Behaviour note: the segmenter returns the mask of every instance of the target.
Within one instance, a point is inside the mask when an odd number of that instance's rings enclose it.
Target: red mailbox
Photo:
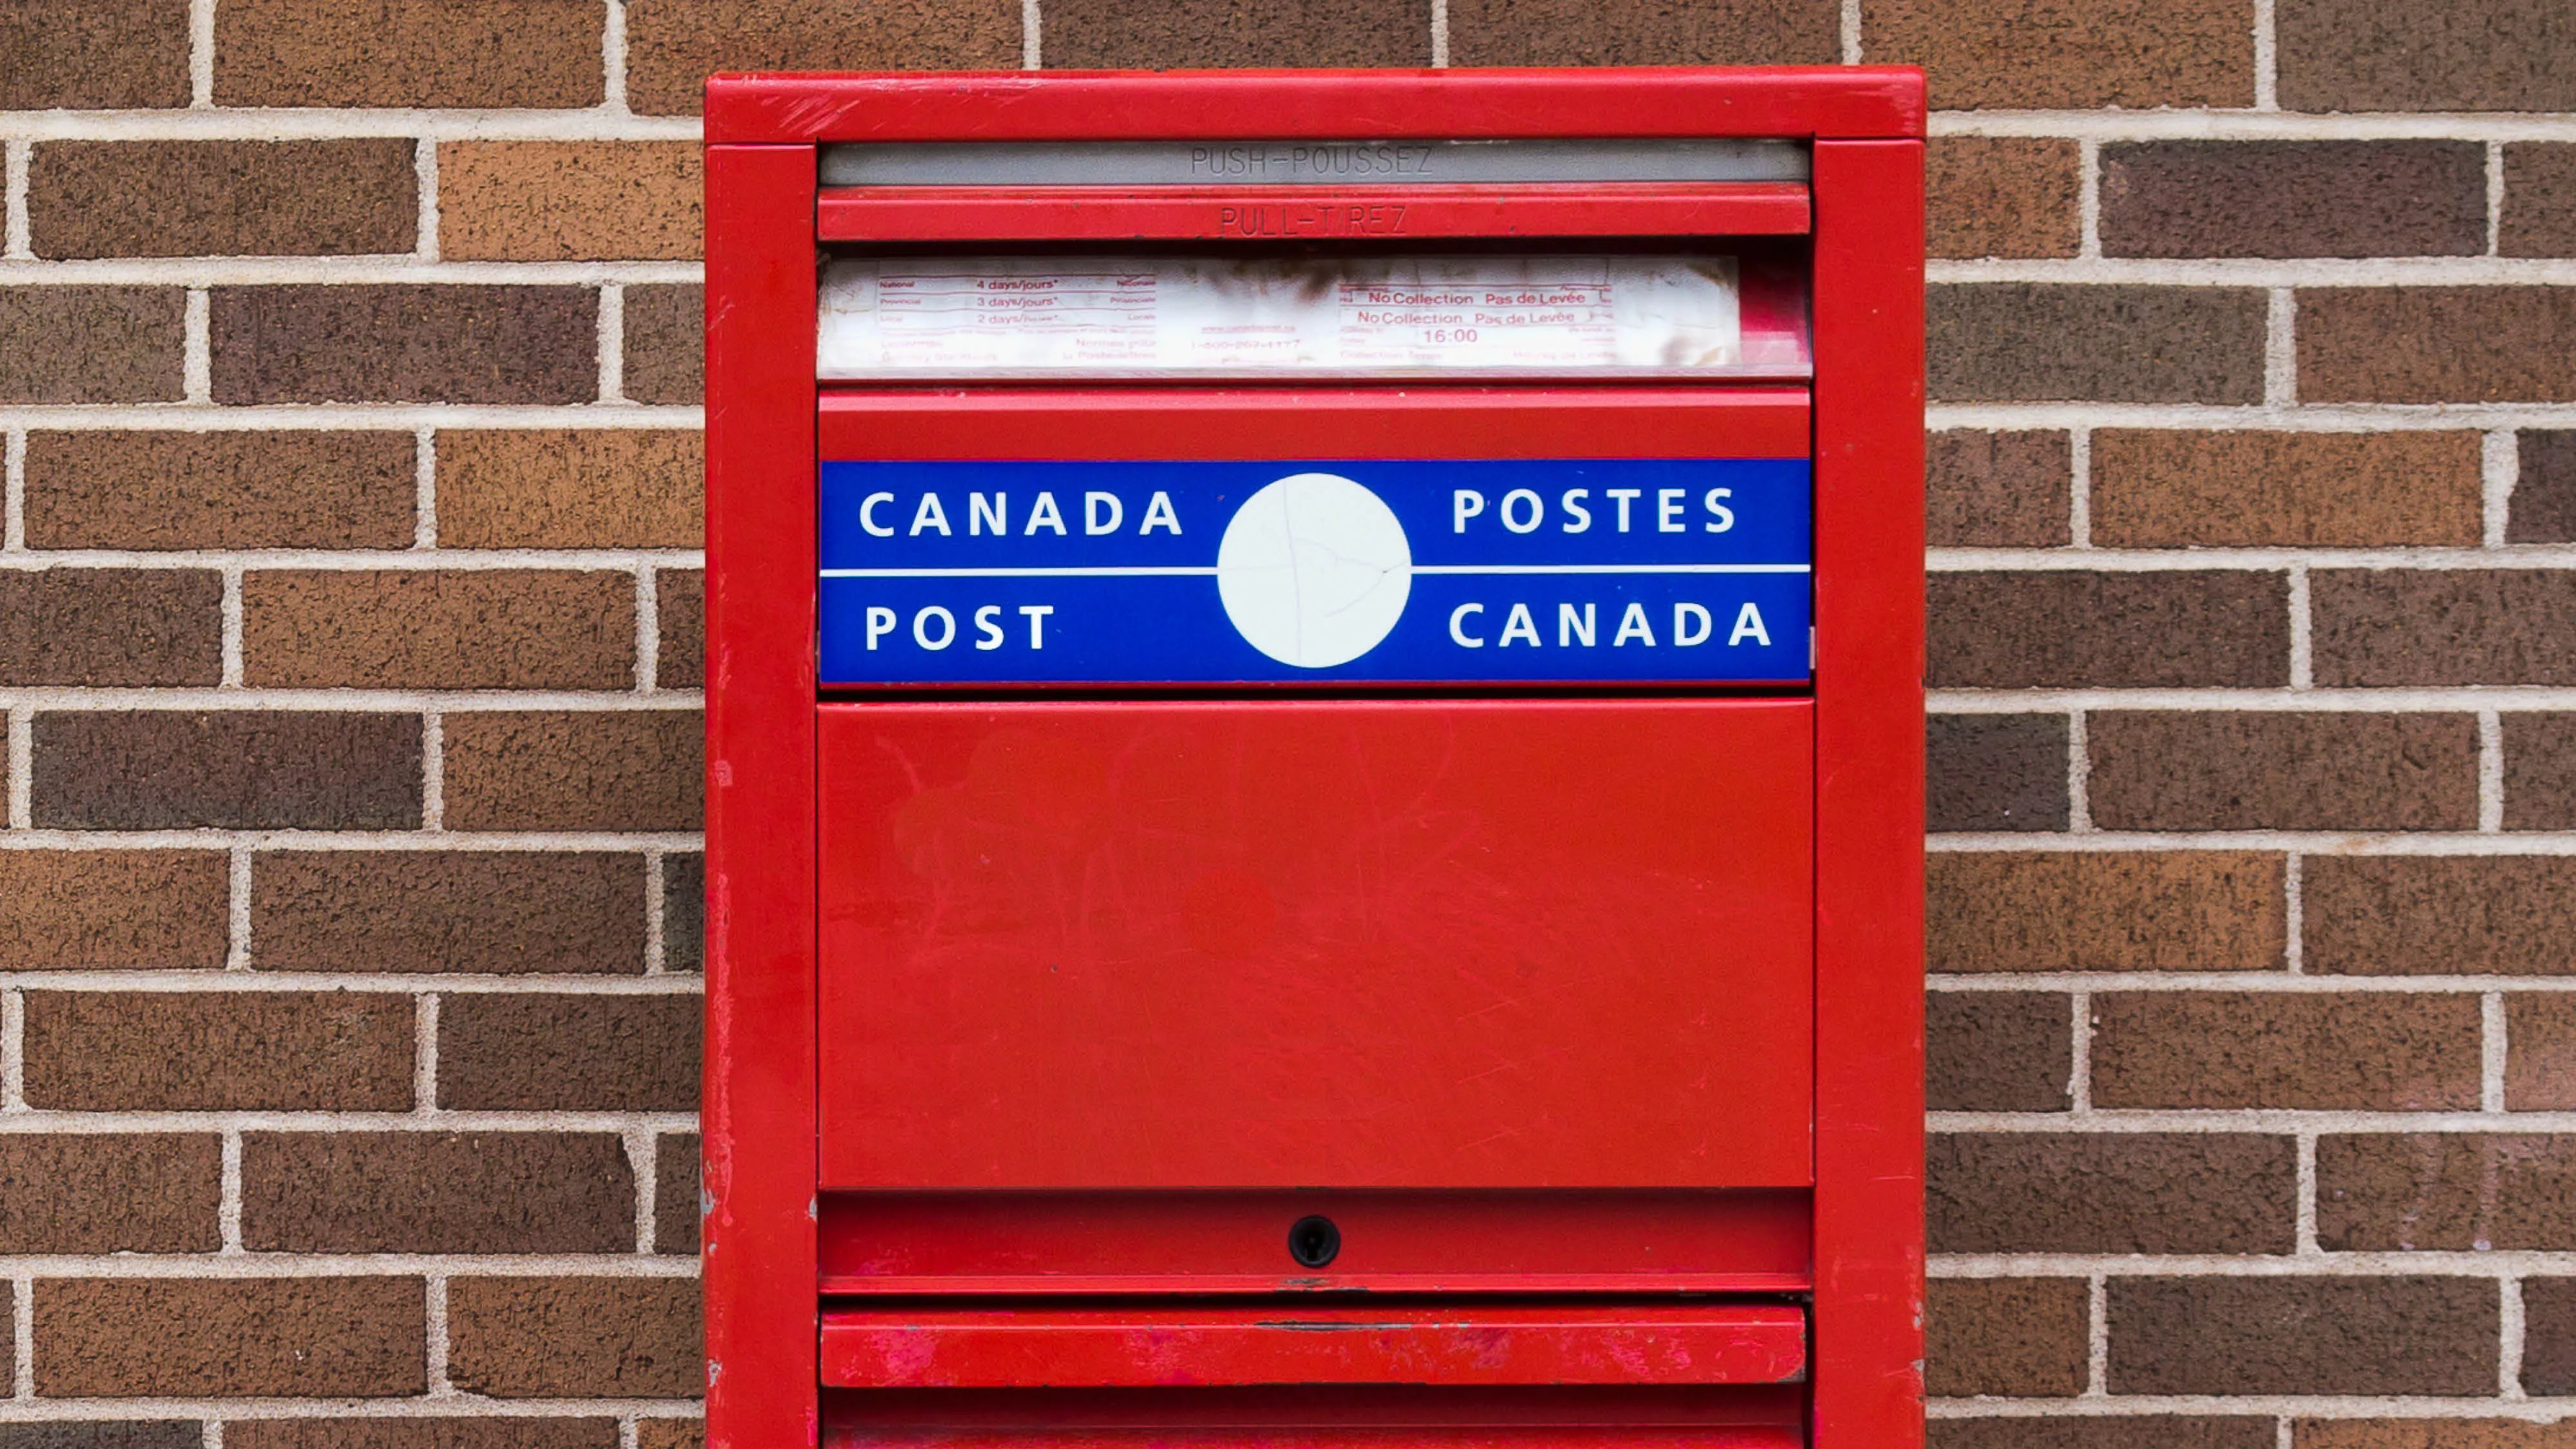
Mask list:
[[[899,1443],[1895,1446],[1920,1443],[1921,80],[1913,71],[1839,70],[718,77],[708,98],[709,1018],[705,1118],[709,1432],[720,1449]]]

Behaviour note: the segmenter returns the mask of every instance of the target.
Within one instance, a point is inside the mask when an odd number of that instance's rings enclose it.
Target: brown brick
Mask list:
[[[461,1390],[504,1398],[694,1398],[703,1394],[702,1315],[697,1280],[663,1278],[510,1278],[458,1278],[449,1285],[450,1378]]]
[[[2088,1348],[2087,1284],[2081,1279],[1934,1279],[1929,1282],[1924,1320],[1926,1392],[1934,1396],[2002,1395],[2019,1396],[2072,1396],[2086,1387]]]
[[[398,137],[331,140],[255,141],[47,142],[33,148],[27,206],[34,253],[52,258],[385,254],[414,250],[419,206],[412,142]]]
[[[2328,1251],[2561,1250],[2576,1244],[2576,1137],[2455,1133],[2324,1135],[2317,1144],[2317,1231],[2319,1244]]]
[[[527,995],[515,993],[451,994],[442,1000],[439,1027],[439,1106],[454,1110],[687,1111],[698,1106],[703,1004],[697,995]]]
[[[180,289],[137,286],[27,286],[0,287],[0,404],[55,405],[177,401],[183,397],[184,294]]]
[[[195,1421],[111,1420],[18,1421],[0,1429],[0,1449],[202,1449],[205,1428]],[[0,1345],[8,1345],[11,1335],[0,1331]],[[0,1294],[0,1306],[11,1302],[8,1294]]]
[[[1463,66],[1804,65],[1833,64],[1839,59],[1837,7],[1822,0],[1764,3],[1760,0],[1683,0],[1679,3],[1578,4],[1573,0],[1452,0],[1448,13],[1451,64]],[[1399,9],[1379,50],[1355,64],[1411,63],[1415,32],[1399,29],[1411,12]],[[1055,59],[1054,11],[1045,20],[1048,60]],[[1427,12],[1418,33],[1428,38]]]
[[[2349,257],[2483,254],[2486,241],[2485,146],[2470,141],[2261,142],[2180,140],[2108,145],[2101,150],[2099,231],[2104,255],[2140,257]]]
[[[2053,993],[1967,991],[1934,991],[1926,999],[1927,1106],[1932,1110],[2054,1112],[2070,1109],[2071,1009],[2069,997]]]
[[[704,787],[702,722],[697,711],[642,711],[450,713],[444,720],[445,825],[454,830],[609,830],[688,831],[702,828]]]
[[[677,972],[695,972],[702,969],[703,955],[704,856],[696,854],[675,854],[664,857],[663,934],[665,970]]]
[[[2389,5],[2370,0],[2281,0],[2276,18],[2280,104],[2289,109],[2315,111],[2576,110],[2576,47],[2568,43],[2564,10],[2553,0],[2448,0],[2438,5]]]
[[[87,1254],[129,1252],[211,1252],[220,1246],[221,1140],[215,1135],[67,1133],[59,1134],[11,1133],[0,1136],[0,1252],[15,1254]]]
[[[217,402],[232,404],[321,403],[355,401],[556,404],[590,401],[597,396],[596,293],[586,286],[387,285],[292,285],[213,288],[210,302],[213,395]]]
[[[2267,1417],[2118,1417],[2088,1415],[2076,1417],[1941,1418],[1926,1424],[1930,1449],[2276,1449],[2275,1421]]]
[[[717,71],[837,71],[1017,69],[1021,59],[1020,11],[1005,0],[901,0],[894,4],[866,0],[630,0],[627,19],[629,104],[641,114],[698,114],[705,76]],[[1050,13],[1046,31],[1051,61],[1061,23]],[[1183,63],[1165,55],[1158,64]]]
[[[0,685],[133,686],[213,685],[221,679],[221,576],[211,571],[53,568],[0,571]]]
[[[25,1098],[34,1107],[81,1111],[281,1110],[402,1111],[412,1107],[413,1010],[409,997],[335,992],[32,992],[25,1004]]]
[[[2576,1393],[2576,1278],[2531,1278],[2521,1284],[2526,1320],[2520,1380],[2526,1394],[2554,1396]]]
[[[2576,402],[2576,354],[2562,344],[2576,329],[2576,287],[2496,286],[2489,287],[2301,288],[2296,297],[2297,387],[2302,402]]]
[[[2494,1280],[2466,1278],[2113,1278],[2108,1285],[2109,1389],[2114,1394],[2252,1394],[2493,1395],[2499,1346],[2499,1291]]]
[[[2565,1449],[2576,1444],[2576,1419],[2546,1423],[2497,1419],[2418,1418],[2414,1419],[2353,1420],[2326,1419],[2297,1421],[2294,1427],[2294,1449]]]
[[[2105,711],[2089,716],[2090,802],[2096,825],[2113,830],[2402,830],[2474,828],[2476,818],[2477,728],[2470,716],[2414,713],[2143,712]]]
[[[700,1252],[701,1226],[701,1146],[698,1134],[662,1134],[656,1146],[656,1202],[655,1249],[657,1253],[685,1255]]]
[[[1928,395],[1939,401],[2072,401],[2249,404],[2262,400],[2266,302],[2262,292],[2240,289],[2016,283],[1936,284],[1928,293]]]
[[[0,0],[0,110],[176,108],[189,104],[188,0]]]
[[[2209,972],[2283,970],[2286,912],[2283,861],[2268,853],[2194,852],[1936,853],[1927,856],[1927,957],[1931,971],[1947,973],[2177,970]]]
[[[2576,828],[2576,714],[2507,713],[2502,716],[2503,774],[2503,828],[2510,830],[2543,830]]]
[[[133,969],[216,969],[223,964],[228,948],[228,863],[222,852],[187,850],[114,851],[0,850],[0,970]]]
[[[2335,569],[2311,573],[2315,677],[2318,686],[2553,685],[2576,683],[2576,573],[2539,570],[2409,570]]]
[[[2068,434],[2056,432],[2000,432],[1957,430],[1931,433],[1926,440],[1927,544],[1933,547],[2054,547],[2070,543],[2071,447]]]
[[[663,570],[656,573],[658,639],[656,687],[666,689],[699,689],[704,687],[705,618],[704,574],[695,570]]]
[[[1937,572],[1928,581],[1927,684],[1934,688],[2135,687],[2277,687],[2288,685],[2290,639],[2287,579],[2270,571],[2009,571],[1981,573]]]
[[[251,902],[252,960],[259,969],[302,972],[639,973],[644,965],[644,858],[628,853],[396,851],[267,851],[254,857]]]
[[[636,580],[621,570],[401,570],[251,571],[243,582],[243,679],[252,686],[459,689],[627,689],[635,682]]]
[[[2482,438],[2470,432],[2318,433],[2104,429],[2093,433],[2091,464],[2092,542],[2108,547],[2360,547],[2398,545],[2477,546],[2482,536]]]
[[[393,1277],[299,1279],[44,1279],[37,1283],[33,1306],[35,1391],[42,1397],[391,1397],[426,1391],[426,1286],[422,1279]]]
[[[2527,430],[2518,434],[2519,474],[2509,497],[2507,532],[2508,543],[2576,542],[2576,431]]]
[[[1913,63],[1926,67],[1933,106],[1940,109],[2082,109],[2098,107],[2249,106],[2254,103],[2251,0],[1865,0],[1861,17],[1864,53],[1872,63]]]
[[[2304,967],[2312,974],[2413,975],[2552,975],[2576,973],[2576,859],[2547,856],[2347,856],[2323,854],[2306,857],[2303,874]]]
[[[644,1418],[637,1422],[637,1449],[705,1449],[706,1437],[704,1419]]]
[[[417,489],[413,435],[401,432],[318,432],[277,430],[222,432],[30,432],[26,450],[26,533],[30,547],[126,549],[403,548],[413,543]]]
[[[37,826],[102,829],[164,829],[197,826],[242,829],[380,829],[417,827],[421,811],[421,720],[415,715],[330,713],[315,711],[241,712],[119,710],[40,713],[33,724],[32,815]]]
[[[2499,251],[2504,256],[2576,257],[2576,144],[2512,144],[2504,148],[2504,195],[2499,222]]]
[[[1145,7],[1117,0],[1057,0],[1044,14],[1045,61],[1058,69],[1142,68],[1427,66],[1431,59],[1431,10],[1428,0],[1177,0]],[[1523,16],[1530,9],[1558,10],[1562,0],[1490,8],[1463,0],[1464,10],[1452,16],[1478,54],[1502,55],[1524,47],[1548,29],[1548,15]],[[1646,37],[1622,36],[1606,45],[1578,48],[1565,63],[1584,64],[1583,54],[1614,54]],[[1617,31],[1615,19],[1594,11],[1606,23],[1593,27]],[[1470,60],[1463,64],[1521,64],[1529,62]],[[1815,0],[1805,0],[1801,8],[1812,12]]]
[[[615,1419],[519,1416],[473,1418],[255,1419],[233,1420],[224,1426],[226,1449],[617,1449],[618,1431]],[[175,1449],[197,1449],[194,1440]]]
[[[2208,992],[2117,992],[2094,995],[2093,1103],[2104,1108],[2468,1110],[2479,1104],[2480,1006],[2476,996],[2463,994]]]
[[[2503,1083],[2506,1109],[2515,1111],[2576,1110],[2576,996],[2553,993],[2516,993],[2506,997],[2507,1058]],[[2557,942],[2562,952],[2566,949],[2566,937]]]
[[[696,259],[702,250],[703,196],[699,144],[692,142],[615,141],[611,142],[471,141],[441,144],[438,159],[440,256],[450,260],[535,260]]]
[[[241,1150],[243,1246],[255,1252],[589,1253],[632,1251],[635,1245],[635,1183],[621,1140],[612,1133],[473,1132],[245,1133]]]
[[[438,524],[443,546],[476,548],[697,548],[703,543],[703,435],[694,431],[622,430],[447,430],[436,435]]]
[[[2075,256],[2080,246],[2078,143],[2061,139],[1960,136],[1933,139],[1925,151],[1928,255],[1938,258],[2026,258]]]
[[[699,284],[630,285],[623,290],[623,323],[622,392],[627,399],[644,404],[695,406],[702,401],[704,365],[704,291]]]
[[[218,106],[354,106],[514,108],[581,107],[604,99],[601,8],[574,0],[226,0],[216,11],[214,97]]]
[[[1927,718],[1927,828],[1931,831],[2052,831],[2067,828],[2067,721],[2063,715],[2001,714],[1995,715],[1932,715]]]
[[[1927,1146],[1928,1247],[1935,1253],[2286,1254],[2294,1250],[2297,1209],[2296,1143],[2289,1137],[2202,1133],[2039,1133],[1935,1134]]]

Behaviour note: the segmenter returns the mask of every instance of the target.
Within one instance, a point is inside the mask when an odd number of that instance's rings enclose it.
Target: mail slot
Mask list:
[[[717,77],[708,87],[709,794],[705,1253],[710,1434],[719,1445],[1496,1444],[1856,1449],[1921,1442],[1921,82],[1912,71],[1844,70]]]

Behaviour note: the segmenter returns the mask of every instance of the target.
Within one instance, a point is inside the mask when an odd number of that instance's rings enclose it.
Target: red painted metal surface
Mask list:
[[[1287,1306],[1016,1310],[830,1310],[822,1318],[822,1370],[827,1386],[887,1388],[1117,1387],[1289,1384],[1765,1384],[1798,1379],[1806,1361],[1804,1312],[1786,1307],[1549,1306],[1543,1307]]]
[[[1809,707],[1802,701],[1544,701],[829,705],[822,711],[822,1179],[827,1186],[884,1188],[1539,1187],[1805,1186],[1810,1172]]]
[[[1734,236],[1803,234],[1809,227],[1808,188],[1792,183],[1577,185],[1573,186],[1435,186],[1412,188],[1158,188],[1131,190],[1097,187],[1024,188],[891,186],[826,189],[818,199],[817,235],[825,241],[956,241],[1189,239],[1224,241],[1402,240],[1450,237]]]

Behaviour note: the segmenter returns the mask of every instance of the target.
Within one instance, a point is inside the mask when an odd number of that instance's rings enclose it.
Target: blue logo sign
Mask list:
[[[825,684],[1583,683],[1804,681],[1810,673],[1810,472],[1805,460],[1616,460],[1168,462],[825,462],[821,476],[820,665]]]

